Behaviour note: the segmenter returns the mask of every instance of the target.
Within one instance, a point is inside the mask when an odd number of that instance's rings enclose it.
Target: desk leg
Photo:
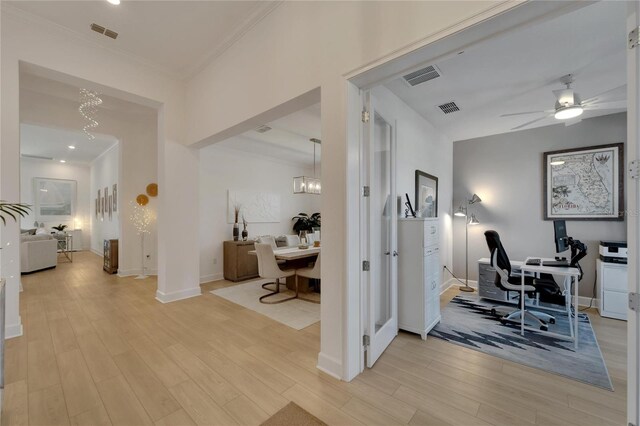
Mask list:
[[[525,277],[524,273],[522,273],[521,278],[521,300],[520,298],[521,304],[521,335],[524,336],[525,324]]]
[[[575,349],[578,349],[579,333],[578,335],[579,317],[579,307],[578,303],[579,299],[579,287],[578,289],[579,283],[577,276],[572,276],[571,278],[574,283],[574,289],[575,293],[574,300],[574,339]]]

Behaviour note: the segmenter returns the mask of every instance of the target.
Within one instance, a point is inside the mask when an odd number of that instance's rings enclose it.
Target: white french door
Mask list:
[[[369,340],[366,349],[366,366],[371,368],[376,361],[398,333],[397,304],[397,214],[396,177],[396,148],[395,127],[376,112],[372,95],[367,91],[364,95],[363,133],[361,163],[363,190],[361,208],[363,267],[362,277],[365,309],[363,314],[364,334]]]
[[[640,46],[638,42],[638,35],[640,23],[640,1],[633,1],[629,3],[627,19],[627,32],[629,36],[629,44],[627,52],[627,90],[628,98],[627,121],[627,163],[640,158]],[[628,349],[627,360],[628,369],[627,374],[627,416],[629,425],[640,426],[640,414],[639,410],[640,398],[640,312],[629,309],[628,313],[627,334]],[[627,217],[627,229],[629,253],[628,266],[629,277],[628,287],[630,293],[640,294],[640,214],[640,184],[637,179],[627,178],[627,211],[632,212]]]

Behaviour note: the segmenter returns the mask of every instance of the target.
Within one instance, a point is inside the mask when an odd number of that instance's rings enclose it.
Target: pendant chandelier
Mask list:
[[[316,145],[321,144],[321,140],[316,138],[311,138],[310,140],[313,144],[313,177],[304,176],[294,177],[293,180],[293,194],[314,194],[318,195],[321,194],[321,182],[319,178],[316,178]]]
[[[96,121],[96,117],[98,110],[98,106],[102,104],[102,100],[99,96],[97,92],[84,89],[80,89],[80,105],[78,110],[86,122],[83,128],[84,132],[90,140],[95,139],[95,135],[90,131],[95,128],[100,124]]]

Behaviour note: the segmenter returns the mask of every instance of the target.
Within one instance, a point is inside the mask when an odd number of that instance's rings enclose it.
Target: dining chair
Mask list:
[[[268,244],[272,247],[272,251],[278,249],[275,237],[268,235],[264,235],[266,236],[261,236],[257,238],[258,243],[263,244]],[[276,264],[283,264],[287,262],[284,260],[276,260]]]
[[[321,253],[319,253],[313,267],[302,268],[296,269],[296,289],[298,289],[298,278],[301,277],[307,277],[305,278],[320,280],[321,276]],[[310,302],[315,303],[320,303],[320,301],[310,300],[312,299],[303,298],[298,296],[299,299]]]
[[[280,293],[280,279],[289,277],[296,274],[296,270],[282,270],[277,264],[272,246],[270,244],[262,243],[255,244],[256,253],[258,260],[258,270],[260,278],[273,279],[276,281],[262,284],[262,288],[271,292],[258,298],[260,302],[266,304],[278,304],[298,297],[298,292],[297,279],[296,282],[296,290],[294,296],[274,301],[265,301],[265,299]],[[275,290],[265,287],[271,284],[275,284]]]

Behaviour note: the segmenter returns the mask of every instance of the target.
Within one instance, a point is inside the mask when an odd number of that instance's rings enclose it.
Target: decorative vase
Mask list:
[[[233,230],[233,239],[234,241],[238,241],[239,239],[239,225],[238,223],[234,223]]]
[[[243,230],[241,234],[242,238],[243,241],[247,241],[248,237],[248,232],[246,224],[245,223]]]

